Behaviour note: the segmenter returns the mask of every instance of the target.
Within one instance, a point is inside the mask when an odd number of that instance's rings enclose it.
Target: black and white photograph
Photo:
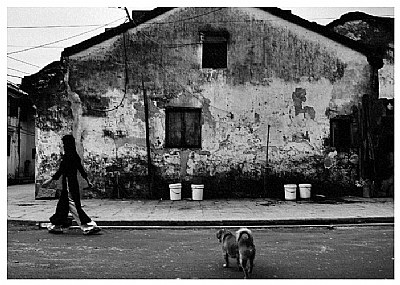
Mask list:
[[[3,169],[7,174],[4,235],[4,278],[8,281],[58,280],[97,281],[132,280],[139,282],[207,279],[213,282],[307,280],[359,281],[364,280],[395,280],[395,103],[395,1],[309,2],[273,1],[267,2],[99,1],[95,2],[28,1],[6,1],[5,16],[7,96],[2,105],[7,107],[7,144],[7,164]]]

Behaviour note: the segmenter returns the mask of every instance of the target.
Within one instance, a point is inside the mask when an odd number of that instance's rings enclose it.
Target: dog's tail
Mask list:
[[[251,243],[253,243],[253,238],[251,230],[250,230],[246,228],[240,228],[236,233],[236,239],[238,243],[241,240],[247,240]]]

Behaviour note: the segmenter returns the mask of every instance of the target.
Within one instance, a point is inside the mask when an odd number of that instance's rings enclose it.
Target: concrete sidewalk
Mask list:
[[[318,202],[310,201],[284,201],[276,199],[261,198],[255,199],[226,199],[194,201],[187,199],[177,201],[165,200],[124,200],[102,199],[82,199],[83,210],[100,226],[120,227],[129,226],[143,227],[174,226],[244,226],[321,225],[375,223],[394,223],[394,203],[393,198],[373,198],[345,197],[337,200],[323,200]],[[49,217],[54,213],[57,200],[34,200],[34,184],[16,185],[7,187],[7,220],[25,223],[33,223],[48,222]]]

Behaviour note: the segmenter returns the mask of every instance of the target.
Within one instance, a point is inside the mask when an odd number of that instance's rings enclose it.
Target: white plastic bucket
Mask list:
[[[193,184],[191,185],[192,193],[192,200],[203,200],[203,195],[204,185],[200,184]]]
[[[311,184],[299,184],[299,188],[300,196],[301,199],[309,199],[311,196]]]
[[[182,187],[181,183],[176,183],[178,184],[169,184],[170,194],[170,200],[181,200],[181,193]]]
[[[286,184],[284,185],[285,193],[285,199],[288,200],[296,200],[296,195],[297,185],[295,184]]]

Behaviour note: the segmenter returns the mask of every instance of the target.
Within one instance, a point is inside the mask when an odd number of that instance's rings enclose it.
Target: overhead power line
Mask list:
[[[26,47],[24,48],[29,47],[35,47],[37,46],[33,46],[19,45],[7,45],[7,47]],[[61,49],[66,48],[62,46],[46,46],[41,48],[50,48]]]
[[[12,52],[7,53],[7,55],[19,53],[35,49],[50,45],[64,41],[80,36],[94,31],[107,26],[121,20],[126,18],[124,17],[123,17],[116,20],[99,27],[96,28],[79,34],[72,36],[59,40],[48,43],[47,43],[33,47],[20,50]]]
[[[19,72],[27,74],[30,74],[27,72],[16,69],[8,67],[6,68],[8,69]]]
[[[34,64],[21,60],[15,58],[7,55],[7,57],[13,60],[29,65],[40,68],[40,66]]]
[[[24,77],[13,75],[7,74],[7,76],[12,77],[18,78],[22,79]]]
[[[7,26],[7,29],[34,29],[51,28],[72,28],[89,27],[102,26],[105,24],[88,24],[86,25],[54,25],[36,26]]]

